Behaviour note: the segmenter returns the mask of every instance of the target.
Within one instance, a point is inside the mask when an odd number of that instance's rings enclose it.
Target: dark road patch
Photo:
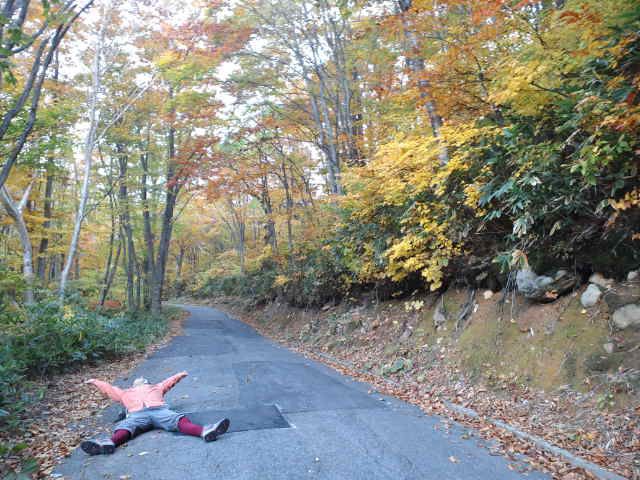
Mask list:
[[[176,357],[181,356],[213,356],[232,353],[236,351],[232,344],[229,341],[219,337],[190,335],[191,336],[183,336],[175,337],[170,344],[154,353],[150,358]]]
[[[360,390],[350,387],[312,367],[302,363],[283,362],[254,361],[234,363],[233,369],[239,384],[240,396],[240,404],[249,406],[253,405],[276,404],[286,413],[323,410],[381,408],[380,402]]]
[[[265,405],[244,409],[222,410],[213,410],[198,412],[187,412],[189,419],[194,422],[200,424],[211,424],[216,422],[223,418],[229,418],[231,422],[229,432],[237,432],[255,430],[283,428],[290,428],[289,424],[282,415],[275,405]]]
[[[184,325],[186,329],[198,329],[215,330],[214,334],[239,338],[259,338],[260,336],[249,326],[235,320],[215,318],[190,317],[186,321]]]
[[[188,328],[205,329],[217,329],[221,330],[225,329],[223,321],[218,319],[198,318],[188,318],[184,324],[184,326]]]

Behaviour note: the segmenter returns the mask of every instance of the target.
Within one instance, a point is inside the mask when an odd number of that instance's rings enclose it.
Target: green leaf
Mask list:
[[[18,453],[21,451],[22,451],[28,447],[28,444],[26,443],[16,443],[12,448],[12,452],[14,453]]]
[[[22,471],[20,472],[23,474],[27,474],[27,478],[31,478],[28,474],[34,473],[38,471],[39,466],[38,461],[34,458],[29,458],[24,461],[23,462],[21,466]]]

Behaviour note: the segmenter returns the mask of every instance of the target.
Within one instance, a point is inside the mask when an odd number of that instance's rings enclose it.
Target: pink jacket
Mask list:
[[[149,384],[129,388],[124,390],[103,381],[92,379],[88,381],[110,398],[115,401],[122,403],[128,412],[133,412],[141,410],[148,407],[156,407],[165,405],[164,399],[164,395],[181,380],[189,374],[182,372],[168,378],[161,382],[153,385]]]

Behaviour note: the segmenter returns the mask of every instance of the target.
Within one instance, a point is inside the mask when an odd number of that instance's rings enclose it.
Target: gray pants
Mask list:
[[[178,431],[178,421],[186,414],[177,413],[166,406],[160,406],[158,407],[149,407],[139,411],[129,413],[125,419],[116,424],[114,431],[119,430],[126,430],[130,432],[132,436],[152,429],[157,428],[169,431]]]

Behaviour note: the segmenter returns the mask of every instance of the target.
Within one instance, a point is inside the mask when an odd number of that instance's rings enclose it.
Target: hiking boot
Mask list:
[[[219,435],[224,434],[228,429],[230,424],[230,420],[226,418],[212,425],[205,425],[201,435],[203,439],[207,442],[215,441]]]
[[[90,455],[109,454],[113,454],[115,451],[115,444],[110,440],[99,440],[94,439],[90,440],[84,441],[81,444],[81,449],[85,452]]]

